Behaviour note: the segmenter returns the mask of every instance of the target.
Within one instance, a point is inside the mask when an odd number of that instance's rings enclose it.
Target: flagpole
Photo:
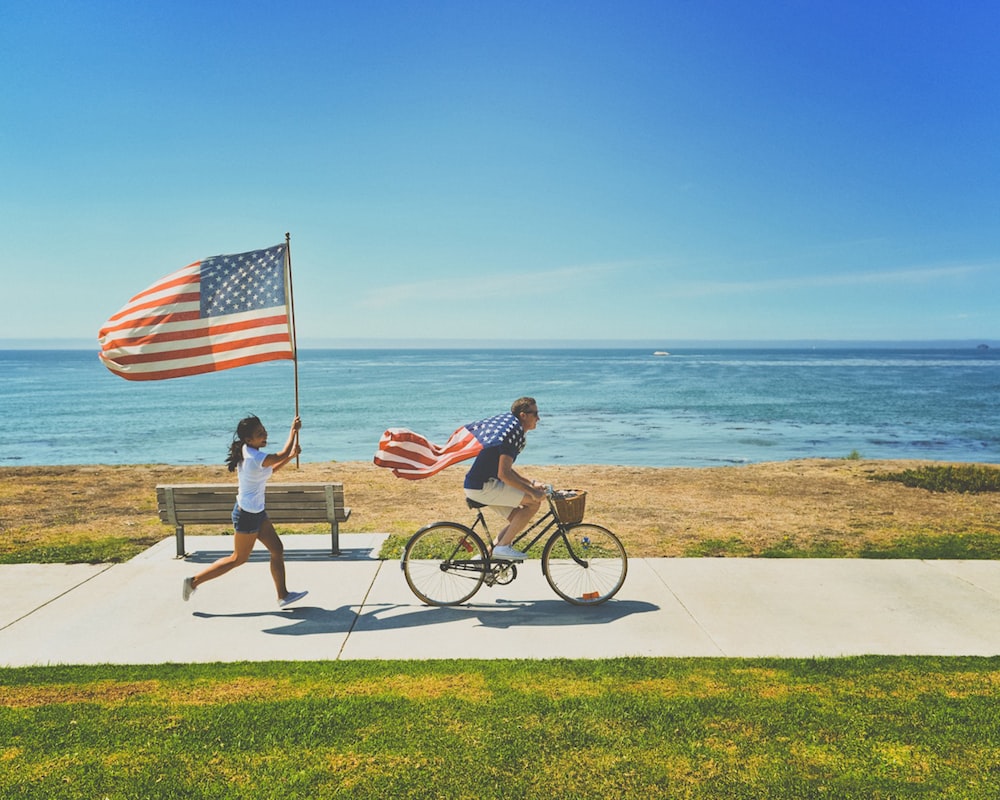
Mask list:
[[[290,320],[291,340],[293,355],[294,389],[295,417],[299,417],[299,387],[297,343],[294,310],[294,301],[290,249],[290,233],[286,231],[286,258],[285,265],[288,290],[286,303]],[[299,456],[296,455],[296,468],[299,468]],[[298,431],[294,440],[298,443]]]

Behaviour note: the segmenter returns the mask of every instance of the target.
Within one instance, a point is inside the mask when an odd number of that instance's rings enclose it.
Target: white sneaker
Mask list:
[[[280,607],[285,607],[305,597],[308,593],[308,591],[302,591],[300,592],[290,592],[283,598],[278,603]]]
[[[187,577],[183,579],[182,590],[182,597],[184,601],[188,601],[191,595],[196,589],[193,583],[193,577]]]
[[[510,546],[498,546],[494,547],[492,555],[493,559],[501,559],[515,561],[523,561],[527,558],[526,554],[517,550]]]

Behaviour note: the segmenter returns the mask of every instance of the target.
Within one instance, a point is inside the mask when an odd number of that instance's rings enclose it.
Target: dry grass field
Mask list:
[[[619,534],[632,557],[813,555],[851,557],[889,553],[902,542],[974,539],[978,542],[1000,540],[1000,496],[995,492],[976,494],[930,491],[872,479],[878,475],[916,467],[929,462],[818,459],[711,468],[653,468],[578,466],[523,466],[524,474],[558,487],[587,489],[587,520],[603,524]],[[125,544],[125,557],[173,534],[171,528],[158,520],[154,487],[160,483],[235,481],[223,466],[186,467],[158,465],[26,467],[0,469],[0,561],[20,552],[110,539]],[[274,482],[342,481],[352,515],[342,532],[384,532],[405,536],[427,522],[442,519],[472,520],[461,491],[462,465],[423,481],[401,480],[367,462],[293,464],[274,474]],[[322,526],[278,526],[290,532],[324,531]],[[221,532],[218,527],[189,527],[190,535]]]

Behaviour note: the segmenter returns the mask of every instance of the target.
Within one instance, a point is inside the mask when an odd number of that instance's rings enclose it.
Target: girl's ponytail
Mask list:
[[[232,442],[226,460],[227,467],[230,472],[234,472],[243,460],[243,446],[249,437],[253,435],[262,424],[257,416],[251,415],[243,419],[239,422]]]

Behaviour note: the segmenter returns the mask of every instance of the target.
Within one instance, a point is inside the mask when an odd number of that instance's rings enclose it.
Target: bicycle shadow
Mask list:
[[[534,601],[511,601],[499,599],[493,603],[478,605],[474,604],[456,608],[420,608],[416,613],[423,612],[424,616],[445,611],[454,612],[442,621],[467,620],[470,612],[478,618],[479,627],[505,629],[539,627],[583,627],[612,624],[633,615],[658,611],[660,607],[650,602],[629,600],[611,600],[596,606],[577,606],[558,599],[550,599]],[[416,624],[428,624],[424,620],[419,620]]]
[[[403,630],[468,621],[472,617],[477,619],[479,628],[510,629],[537,627],[586,627],[611,624],[635,615],[659,610],[660,606],[644,601],[612,600],[597,606],[574,606],[556,598],[536,601],[498,601],[488,604],[472,604],[455,607],[433,607],[386,603],[366,606],[359,612],[349,605],[330,610],[312,606],[299,606],[292,609],[252,612],[224,613],[194,612],[193,616],[203,619],[219,619],[276,618],[280,624],[262,629],[263,634],[301,636],[343,634],[367,632],[373,633]]]

